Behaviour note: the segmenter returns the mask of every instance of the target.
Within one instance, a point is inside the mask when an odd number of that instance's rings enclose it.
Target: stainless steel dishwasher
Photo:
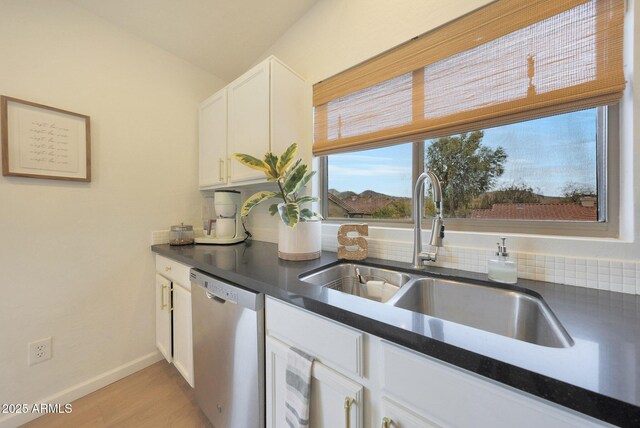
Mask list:
[[[194,366],[194,382],[196,398],[200,407],[207,416],[215,428],[263,428],[265,424],[264,317],[264,294],[244,289],[194,269],[190,273],[193,286],[191,291],[192,299]]]

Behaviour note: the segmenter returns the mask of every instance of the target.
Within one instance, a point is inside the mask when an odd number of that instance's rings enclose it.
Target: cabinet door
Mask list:
[[[199,109],[199,188],[204,189],[218,187],[226,184],[227,180],[227,93],[225,88],[201,103]]]
[[[316,360],[313,365],[312,371],[310,409],[310,427],[345,427],[347,417],[350,421],[350,427],[359,428],[363,427],[363,386],[334,371]],[[288,346],[272,337],[266,337],[266,382],[267,428],[276,428],[287,426],[285,419],[286,369]],[[354,398],[348,414],[345,405],[346,398]]]
[[[271,58],[271,108],[270,112],[271,126],[271,151],[277,154],[281,153],[293,143],[298,143],[298,157],[302,157],[305,162],[311,162],[311,145],[312,135],[311,128],[313,115],[311,97],[311,87],[305,81],[277,59]]]
[[[261,159],[270,148],[270,92],[269,88],[270,70],[269,62],[265,61],[247,72],[228,86],[228,124],[229,128],[228,149],[229,157],[235,152],[248,154]],[[230,165],[230,183],[235,183],[249,181],[265,180],[264,173],[246,167],[232,159]]]
[[[156,346],[168,362],[172,362],[172,340],[171,317],[171,283],[168,279],[156,274]]]
[[[192,324],[191,293],[179,284],[174,282],[173,287],[173,362],[176,368],[193,388],[194,385],[193,380],[193,357]]]
[[[387,397],[383,397],[381,401],[380,412],[381,410],[381,418],[388,418],[387,425],[384,425],[384,420],[381,420],[379,426],[386,428],[439,428],[439,425],[433,423],[389,399]]]

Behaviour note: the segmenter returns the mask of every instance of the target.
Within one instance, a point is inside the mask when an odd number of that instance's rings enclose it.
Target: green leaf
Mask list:
[[[269,171],[269,166],[264,162],[254,157],[247,154],[235,153],[233,155],[236,160],[237,160],[242,164],[250,168],[268,173]]]
[[[295,193],[299,191],[304,188],[316,172],[317,171],[312,171],[307,174],[303,176],[303,177],[295,186],[290,192],[291,193]],[[305,167],[305,173],[306,171],[306,165],[304,165]]]
[[[277,179],[280,175],[278,172],[277,166],[278,162],[278,157],[272,153],[271,152],[267,152],[264,157],[264,163],[268,165],[269,169],[268,175],[272,178]]]
[[[299,198],[294,202],[296,202],[300,205],[304,204],[305,203],[309,203],[318,201],[318,198],[316,197],[308,196],[304,196]]]
[[[286,204],[282,203],[278,203],[278,211],[283,222],[287,226],[292,228],[296,226],[300,219],[300,209],[297,203],[290,202]]]
[[[278,205],[276,202],[269,207],[269,211],[271,215],[272,216],[274,216],[277,212],[278,214]]]
[[[298,159],[289,169],[285,171],[281,178],[282,178],[284,182],[292,172],[296,170],[302,161],[302,159]]]
[[[241,210],[241,216],[247,216],[252,209],[259,204],[267,199],[272,198],[278,196],[278,193],[267,191],[261,191],[256,193],[247,199],[244,203]]]
[[[301,181],[304,177],[307,169],[307,165],[301,164],[294,170],[289,174],[284,183],[284,190],[287,195],[293,193],[300,187],[299,185]]]
[[[297,144],[294,143],[285,150],[285,152],[281,155],[277,165],[277,170],[279,175],[282,175],[293,160],[296,154],[298,149]]]
[[[323,220],[323,216],[316,212],[314,212],[307,208],[301,210],[301,215],[300,213],[301,218],[303,218],[309,220],[315,218],[320,219],[318,220]]]

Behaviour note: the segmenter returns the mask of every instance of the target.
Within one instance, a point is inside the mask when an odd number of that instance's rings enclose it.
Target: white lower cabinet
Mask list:
[[[451,427],[498,428],[526,428],[605,427],[610,425],[440,361],[357,330],[299,308],[268,297],[266,305],[266,343],[267,427],[274,428],[284,427],[284,407],[286,357],[289,346],[294,346],[316,357],[313,369],[310,428],[341,427],[346,426],[344,401],[348,396],[356,399],[350,414],[350,427],[417,428]]]
[[[312,369],[309,427],[344,427],[359,428],[363,427],[363,405],[364,389],[362,385],[347,378],[319,362],[315,362]],[[288,426],[285,420],[286,370],[288,346],[278,340],[271,337],[266,337],[266,366],[267,410],[267,428],[276,428]],[[349,405],[344,405],[348,401]]]
[[[156,345],[158,349],[168,362],[172,363],[172,339],[171,316],[171,306],[170,302],[171,296],[171,282],[163,276],[156,274],[156,331]]]
[[[177,369],[192,387],[194,385],[193,378],[193,352],[192,329],[192,318],[191,293],[179,284],[174,283],[172,294],[173,296],[173,328],[174,332],[173,339],[173,363]]]
[[[192,312],[191,307],[191,297],[189,271],[190,267],[158,255],[156,255],[156,343],[157,347],[167,361],[174,364],[176,368],[190,385],[194,387],[193,370]]]

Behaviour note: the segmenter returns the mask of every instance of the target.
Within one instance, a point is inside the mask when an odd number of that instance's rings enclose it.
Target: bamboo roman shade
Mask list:
[[[623,39],[624,0],[499,0],[315,85],[313,89],[314,115],[314,155],[320,155],[355,150],[442,136],[559,113],[613,103],[620,98],[625,86],[622,51]]]

